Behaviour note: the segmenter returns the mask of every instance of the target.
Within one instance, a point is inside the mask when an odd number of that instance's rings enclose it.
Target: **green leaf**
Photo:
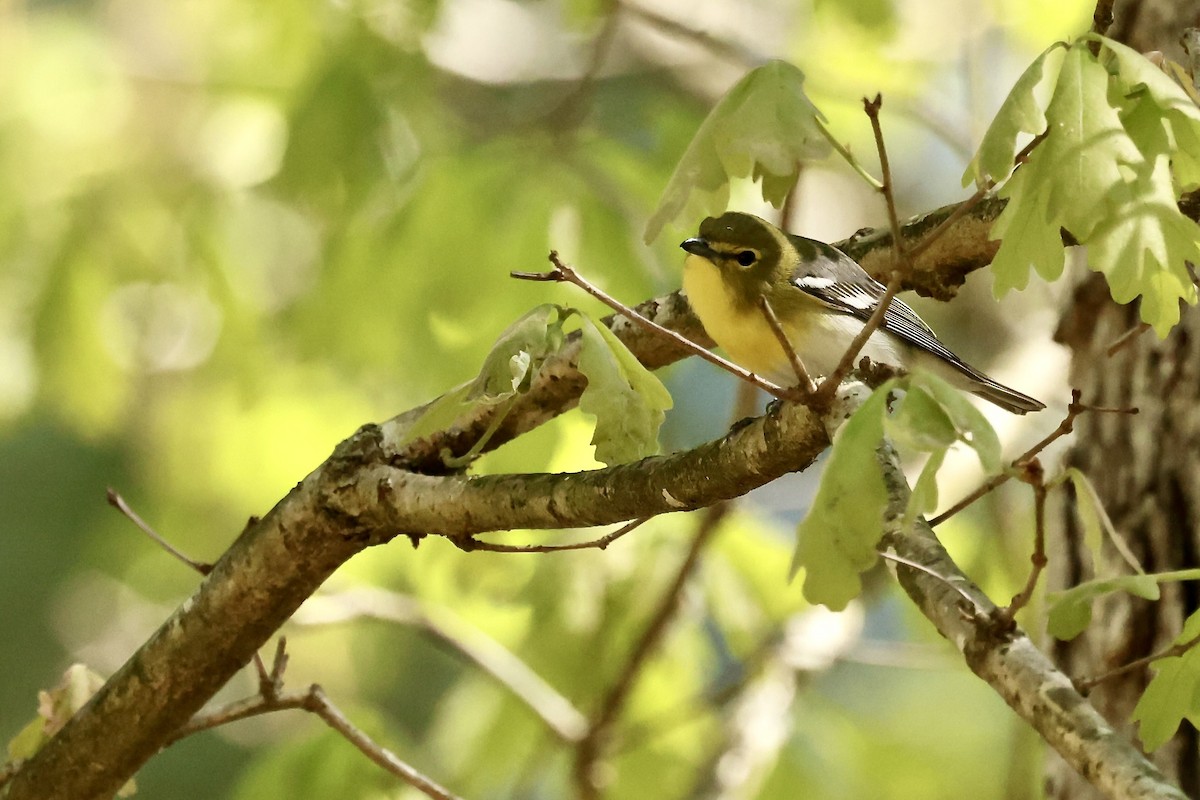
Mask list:
[[[1052,636],[1061,640],[1070,640],[1080,633],[1090,624],[1092,602],[1097,597],[1116,591],[1121,591],[1150,600],[1157,600],[1160,595],[1158,583],[1162,576],[1148,575],[1127,575],[1085,582],[1062,592],[1053,592],[1048,595],[1049,613],[1047,629]]]
[[[975,451],[985,471],[994,472],[1001,468],[999,440],[994,430],[980,411],[973,406],[964,394],[933,374],[917,371],[901,380],[905,393],[894,414],[885,421],[885,430],[903,453],[926,453],[930,455],[915,484],[906,509],[905,520],[908,524],[919,515],[935,509],[938,498],[936,476],[950,447],[961,442]]]
[[[596,459],[609,465],[636,460],[659,452],[658,431],[672,402],[671,396],[658,378],[643,366],[609,329],[584,317],[582,324],[582,346],[579,361],[579,369],[588,379],[588,384],[580,399],[579,410],[597,419],[592,443],[595,447]]]
[[[1083,526],[1085,547],[1091,555],[1093,564],[1101,564],[1103,560],[1102,540],[1107,537],[1117,547],[1126,547],[1115,529],[1095,489],[1084,473],[1072,466],[1063,473],[1074,485],[1076,496],[1075,506],[1078,510]]]
[[[1065,252],[1058,227],[1052,223],[1047,193],[1027,189],[1035,167],[1034,162],[1038,155],[1036,149],[1029,162],[1001,187],[997,195],[1008,202],[990,232],[991,239],[1001,239],[1001,244],[991,266],[994,278],[993,291],[998,298],[1011,289],[1023,290],[1028,284],[1030,267],[1035,268],[1046,281],[1056,280],[1062,273],[1065,263]]]
[[[797,179],[801,162],[826,156],[831,149],[822,128],[823,117],[803,91],[804,74],[794,66],[776,59],[747,73],[716,105],[695,134],[666,187],[656,209],[647,224],[644,237],[647,244],[655,239],[665,224],[685,214],[690,218],[723,212],[729,199],[729,182],[736,177],[761,180],[764,199],[779,207]]]
[[[1031,264],[1049,281],[1061,275],[1064,257],[1057,230],[1063,227],[1088,248],[1089,266],[1105,275],[1115,301],[1124,303],[1140,297],[1140,316],[1162,336],[1179,320],[1179,301],[1195,303],[1197,294],[1184,262],[1200,259],[1200,227],[1177,209],[1178,184],[1200,183],[1200,114],[1185,93],[1138,54],[1112,42],[1116,73],[1111,75],[1086,48],[1085,43],[1097,37],[1085,37],[1067,51],[1046,114],[1048,136],[998,193],[1009,202],[990,234],[1003,240],[993,264],[997,294],[1026,285]]]
[[[1131,720],[1139,724],[1139,736],[1147,750],[1153,751],[1169,740],[1174,734],[1185,717],[1195,723],[1200,715],[1200,649],[1193,647],[1182,655],[1156,660],[1152,666],[1154,674],[1131,715]],[[1200,636],[1200,612],[1193,612],[1185,622],[1175,644],[1184,644]]]
[[[999,181],[1011,172],[1015,164],[1016,141],[1020,133],[1039,134],[1045,130],[1047,124],[1044,110],[1036,95],[1038,88],[1053,79],[1057,66],[1047,70],[1047,58],[1063,46],[1057,42],[1038,56],[1020,77],[1001,106],[983,138],[976,154],[963,175],[963,187],[973,183],[981,186],[989,180]]]
[[[476,378],[449,391],[430,404],[425,411],[404,433],[403,442],[410,442],[448,427],[463,414],[478,405],[498,405],[527,390],[546,358],[558,351],[563,341],[563,323],[575,311],[551,304],[543,304],[531,310],[510,325],[498,338],[486,358]]]
[[[1135,182],[1124,186],[1114,193],[1123,213],[1106,218],[1087,242],[1090,267],[1106,275],[1112,297],[1119,303],[1127,303],[1141,295],[1140,317],[1153,327],[1161,338],[1179,321],[1179,300],[1196,303],[1196,290],[1184,261],[1200,263],[1200,226],[1180,213],[1176,204],[1170,176],[1169,158],[1165,155],[1155,157],[1153,169],[1140,174]]]
[[[1047,140],[1034,151],[1034,155],[1045,168],[1035,173],[1047,182],[1049,206],[1055,214],[1057,222],[1081,241],[1086,240],[1099,220],[1110,216],[1108,194],[1126,181],[1120,166],[1140,166],[1145,160],[1125,131],[1117,110],[1108,101],[1109,75],[1085,46],[1077,45],[1067,51],[1046,115],[1049,124]]]
[[[882,443],[887,399],[895,383],[888,381],[873,393],[843,425],[836,436],[815,497],[807,515],[798,527],[797,540],[791,571],[793,576],[802,567],[805,571],[803,594],[811,603],[821,603],[836,611],[842,609],[862,590],[860,575],[877,561],[876,547],[881,536],[887,496],[877,452]]]

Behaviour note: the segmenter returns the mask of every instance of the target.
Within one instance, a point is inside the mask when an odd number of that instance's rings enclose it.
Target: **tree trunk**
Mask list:
[[[1110,356],[1109,347],[1139,323],[1137,304],[1116,306],[1099,276],[1092,276],[1078,289],[1061,323],[1057,338],[1072,349],[1071,385],[1082,390],[1084,403],[1107,407],[1137,407],[1138,415],[1090,412],[1079,417],[1067,464],[1083,471],[1093,484],[1116,529],[1148,573],[1196,567],[1200,550],[1200,309],[1184,309],[1181,324],[1162,342],[1150,331],[1135,334]],[[1200,591],[1193,582],[1164,585],[1161,602],[1152,602],[1117,593],[1095,604],[1092,626],[1076,640],[1058,644],[1054,651],[1060,666],[1072,677],[1096,676],[1171,645],[1186,617],[1200,606]],[[1178,39],[1186,27],[1200,24],[1200,10],[1192,3],[1145,0],[1115,4],[1115,21],[1107,34],[1143,52],[1161,50],[1167,58],[1187,64]],[[1061,505],[1064,542],[1051,551],[1051,588],[1063,588],[1094,576],[1073,497]],[[1200,797],[1200,772],[1197,729],[1185,721],[1176,736],[1152,755],[1152,761],[1190,797]],[[1151,675],[1150,669],[1140,669],[1102,682],[1090,693],[1093,704],[1115,726],[1137,741],[1129,718]],[[1046,769],[1047,798],[1076,800],[1099,797],[1096,791],[1052,753]],[[1105,541],[1099,572],[1129,571],[1110,543]]]
[[[1136,305],[1114,305],[1102,280],[1093,276],[1079,289],[1058,335],[1073,351],[1071,384],[1082,390],[1085,404],[1139,408],[1138,415],[1092,412],[1080,416],[1067,462],[1087,474],[1119,533],[1148,573],[1196,567],[1200,550],[1200,333],[1200,310],[1186,309],[1181,323],[1164,342],[1148,331],[1136,335],[1110,357],[1108,348],[1138,323]],[[1093,625],[1075,641],[1060,643],[1055,650],[1060,666],[1072,677],[1096,676],[1170,645],[1200,600],[1195,583],[1164,584],[1161,602],[1152,602],[1117,593],[1096,604]],[[1062,504],[1065,544],[1052,550],[1052,587],[1062,588],[1094,576],[1073,500]],[[1090,695],[1095,706],[1115,726],[1133,736],[1130,715],[1151,674],[1146,668],[1104,681]],[[1185,722],[1177,736],[1153,754],[1152,760],[1191,797],[1200,796],[1197,729]],[[1099,795],[1053,755],[1047,769],[1047,797],[1076,800]],[[1095,570],[1103,575],[1129,569],[1106,541],[1105,554]]]

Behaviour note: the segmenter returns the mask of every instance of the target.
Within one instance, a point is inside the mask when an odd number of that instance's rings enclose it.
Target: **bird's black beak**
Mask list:
[[[690,238],[681,243],[680,247],[688,253],[700,256],[712,260],[716,257],[716,252],[710,247],[706,240],[699,238]]]

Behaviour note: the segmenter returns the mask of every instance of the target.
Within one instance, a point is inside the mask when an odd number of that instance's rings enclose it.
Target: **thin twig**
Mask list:
[[[384,769],[435,800],[461,800],[459,797],[427,777],[383,747],[374,742],[367,734],[358,728],[329,700],[320,686],[315,684],[309,689],[310,705],[305,708],[316,714],[332,728],[349,741],[371,760]]]
[[[1058,427],[1011,462],[1012,470],[1019,470],[1027,462],[1036,456],[1056,440],[1072,432],[1076,418],[1081,414],[1088,411],[1104,413],[1139,413],[1137,408],[1119,409],[1085,405],[1080,402],[1081,394],[1080,389],[1072,390],[1072,399],[1068,406],[1066,415]],[[930,527],[935,527],[964,509],[979,499],[1005,483],[1014,476],[1014,472],[1006,470],[990,478],[969,494],[945,511],[929,521]]]
[[[214,565],[192,559],[173,546],[155,531],[133,510],[119,493],[110,487],[106,491],[106,498],[108,503],[119,511],[139,529],[156,543],[164,550],[179,561],[203,576],[209,575]]]
[[[1074,682],[1078,691],[1085,693],[1104,681],[1117,677],[1143,667],[1155,661],[1167,658],[1180,656],[1200,644],[1200,634],[1182,643],[1174,644],[1156,653],[1135,660],[1093,678],[1077,680]]]
[[[902,282],[901,273],[897,270],[892,275],[873,313],[851,342],[835,370],[822,381],[813,398],[813,405],[819,408],[826,407],[832,400],[840,384],[853,367],[854,361],[868,340],[881,326],[891,301],[899,291]]]
[[[545,273],[511,272],[511,277],[523,280],[550,282],[566,282],[576,285],[598,300],[642,327],[666,338],[692,353],[781,399],[798,399],[795,393],[774,384],[732,363],[681,335],[662,326],[643,316],[601,290],[560,259],[556,251],[551,251],[549,258],[555,269]]]
[[[1034,491],[1035,509],[1035,540],[1034,549],[1031,555],[1031,569],[1024,588],[1012,598],[1008,606],[1000,612],[1009,620],[1014,619],[1016,613],[1027,605],[1032,597],[1041,574],[1048,562],[1045,550],[1045,512],[1047,492],[1043,469],[1038,459],[1034,457],[1025,462],[1021,475],[1021,480],[1031,485]]]
[[[882,181],[877,188],[884,196],[892,234],[893,268],[885,291],[867,322],[854,338],[833,372],[824,379],[812,400],[818,408],[829,405],[842,381],[851,370],[859,354],[869,339],[883,324],[887,310],[900,288],[903,276],[911,272],[909,257],[903,246],[900,225],[896,210],[890,166],[879,117],[883,97],[878,93],[873,100],[863,99],[864,110],[871,122],[881,167]]]
[[[1139,322],[1139,323],[1123,333],[1106,349],[1106,356],[1111,357],[1134,341],[1139,336],[1152,328],[1147,322]]]
[[[198,715],[166,738],[164,748],[192,734],[256,716],[288,709],[301,709],[316,715],[370,759],[385,770],[434,800],[460,800],[462,799],[424,775],[373,740],[353,723],[332,703],[318,684],[313,684],[304,692],[283,693],[282,688],[283,673],[286,665],[285,644],[280,640],[272,673],[277,681],[268,694],[263,694],[230,703],[215,711]]]
[[[797,379],[797,384],[805,394],[811,394],[815,389],[807,371],[791,343],[766,295],[760,295],[759,300],[759,306],[769,326],[788,358]]]
[[[507,553],[544,553],[586,549],[605,549],[612,543],[648,521],[650,516],[633,520],[625,525],[601,537],[585,541],[566,544],[534,545],[514,545],[482,541],[472,538],[463,540],[455,539],[454,543],[462,549],[470,551],[483,551]]]
[[[621,671],[602,699],[586,734],[579,742],[575,751],[574,776],[579,796],[584,800],[593,800],[599,796],[599,781],[596,773],[611,727],[619,717],[648,658],[660,642],[677,610],[683,590],[699,562],[700,555],[716,530],[728,507],[723,503],[707,508],[689,548],[672,581],[659,600],[658,605],[629,655]]]
[[[900,224],[895,204],[893,179],[891,175],[890,166],[879,117],[882,104],[882,95],[878,93],[873,100],[863,99],[864,110],[870,120],[879,157],[882,176],[882,184],[879,188],[880,193],[884,196],[889,222],[893,237],[893,249],[899,265],[902,257],[904,250],[900,236]]]

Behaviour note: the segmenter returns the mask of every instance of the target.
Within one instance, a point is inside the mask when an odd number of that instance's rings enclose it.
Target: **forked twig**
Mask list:
[[[864,110],[871,122],[882,170],[882,181],[878,189],[885,199],[892,235],[893,257],[894,267],[884,293],[870,317],[854,338],[833,372],[825,378],[814,396],[814,404],[822,408],[830,403],[841,382],[851,370],[859,354],[869,339],[883,324],[887,310],[900,288],[903,275],[908,272],[909,257],[903,247],[899,220],[896,211],[890,166],[878,113],[882,105],[882,96],[878,93],[873,100],[863,99]]]
[[[1138,413],[1138,408],[1116,409],[1085,405],[1080,402],[1081,391],[1075,388],[1072,392],[1072,399],[1067,408],[1067,414],[1056,429],[1011,462],[1012,470],[1020,470],[1024,464],[1035,457],[1056,440],[1072,432],[1076,418],[1081,414],[1088,411],[1107,413]],[[929,521],[930,527],[935,527],[964,509],[1009,480],[1017,473],[1007,470],[990,478],[969,494],[945,511]]]
[[[329,700],[321,686],[312,683],[306,691],[286,693],[282,691],[283,675],[287,660],[282,638],[277,649],[272,674],[274,681],[266,692],[228,704],[214,711],[198,715],[167,738],[163,746],[168,746],[190,735],[249,718],[288,709],[301,709],[316,715],[370,759],[385,770],[434,800],[462,800],[459,797],[430,779],[377,743],[355,725]]]

